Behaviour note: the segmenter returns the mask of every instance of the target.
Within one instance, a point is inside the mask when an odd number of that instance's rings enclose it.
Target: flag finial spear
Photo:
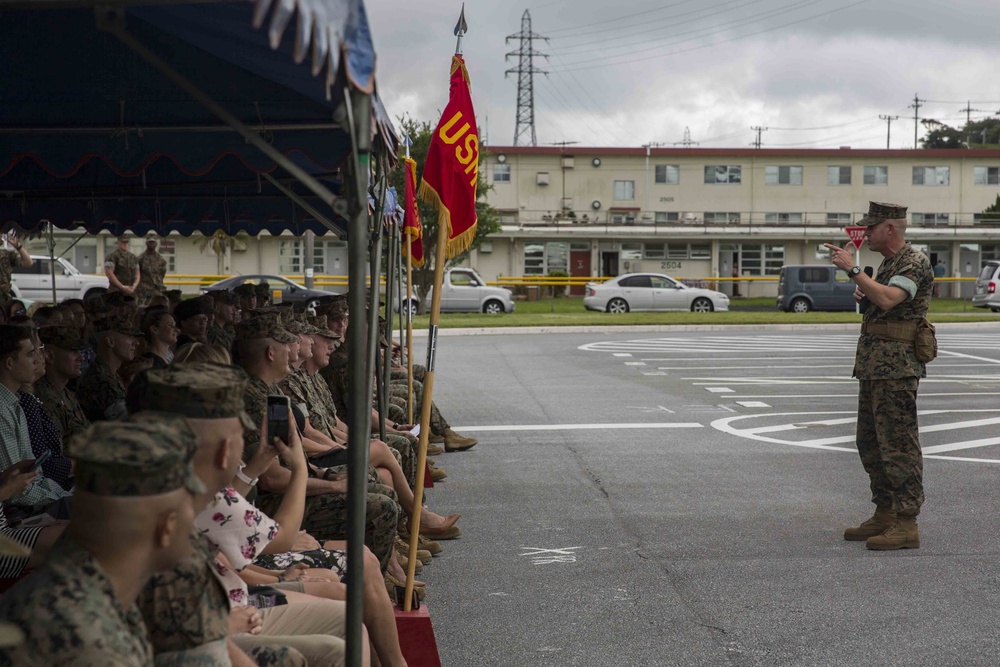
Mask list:
[[[458,21],[455,26],[454,33],[457,38],[456,51],[456,55],[462,55],[462,38],[468,30],[468,26],[464,14],[464,3],[463,1],[461,12]]]
[[[402,142],[405,147],[406,156],[405,154],[406,159],[410,159],[410,149],[412,145],[412,140],[409,135],[405,135]]]

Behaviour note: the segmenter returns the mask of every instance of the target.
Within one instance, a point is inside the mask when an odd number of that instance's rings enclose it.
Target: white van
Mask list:
[[[977,278],[975,292],[971,302],[974,307],[990,308],[992,312],[1000,312],[1000,261],[992,260],[986,262]]]

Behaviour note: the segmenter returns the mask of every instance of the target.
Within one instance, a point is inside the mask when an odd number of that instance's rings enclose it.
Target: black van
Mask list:
[[[823,311],[851,311],[856,309],[856,303],[853,297],[855,286],[846,271],[831,265],[787,265],[782,268],[779,276],[777,306],[779,310],[804,313],[812,310]]]

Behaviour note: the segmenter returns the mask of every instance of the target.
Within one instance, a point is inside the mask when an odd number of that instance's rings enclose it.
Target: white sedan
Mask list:
[[[690,287],[663,274],[632,273],[619,276],[602,283],[587,283],[584,301],[585,309],[618,313],[623,313],[631,311],[681,311],[708,312],[729,310],[729,296],[716,291]]]

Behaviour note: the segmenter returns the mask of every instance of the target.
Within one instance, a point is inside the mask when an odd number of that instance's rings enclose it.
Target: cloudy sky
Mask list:
[[[621,0],[612,3],[589,0],[468,0],[465,11],[470,30],[464,42],[478,120],[492,145],[511,145],[515,130],[517,75],[504,78],[505,69],[517,66],[517,59],[503,57],[520,46],[516,40],[505,43],[505,36],[520,32],[523,10],[530,9],[533,31],[550,39],[535,42],[535,49],[551,56],[534,62],[549,75],[535,75],[535,118],[538,145],[567,141],[593,146],[637,146],[652,142],[670,145],[683,140],[685,127],[702,147],[745,147],[756,138],[751,125],[771,128],[761,134],[763,147],[885,147],[887,124],[878,115],[900,116],[891,124],[891,147],[913,148],[913,94],[923,100],[919,116],[961,126],[970,100],[973,120],[1000,112],[1000,83],[996,76],[1000,47],[995,37],[1000,20],[1000,3],[977,0]],[[448,65],[456,43],[452,33],[461,2],[439,0],[365,0],[377,47],[379,90],[390,112],[436,123],[447,96]]]

